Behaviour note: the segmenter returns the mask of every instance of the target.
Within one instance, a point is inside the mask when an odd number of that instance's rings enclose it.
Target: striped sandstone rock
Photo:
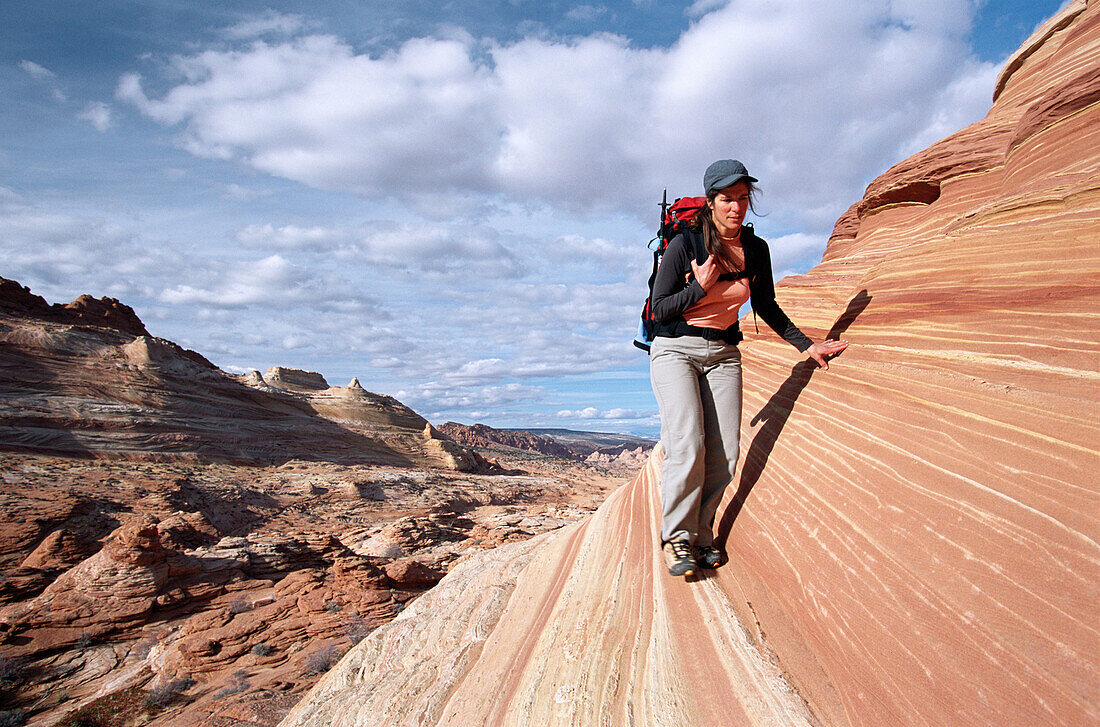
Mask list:
[[[655,548],[660,451],[585,523],[471,560],[347,655],[284,720],[285,727],[316,725],[929,725],[1084,725],[1100,723],[1100,497],[1100,423],[1100,7],[1079,0],[1040,29],[1005,66],[989,116],[889,169],[839,221],[821,265],[777,288],[781,305],[815,338],[839,334],[853,344],[826,372],[816,371],[770,333],[746,337],[742,469],[718,514],[729,565],[694,583],[666,576]]]

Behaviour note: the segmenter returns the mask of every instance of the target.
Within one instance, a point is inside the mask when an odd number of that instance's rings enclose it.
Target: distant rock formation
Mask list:
[[[439,426],[439,430],[456,442],[471,447],[491,448],[496,445],[501,445],[531,452],[536,452],[547,455],[572,459],[577,459],[577,453],[565,446],[549,438],[522,431],[505,431],[493,428],[483,424],[464,425],[449,421]]]
[[[114,299],[82,296],[69,305],[51,305],[14,281],[0,278],[0,419],[0,451],[40,452],[95,457],[216,460],[276,463],[296,458],[351,463],[442,466],[472,471],[493,469],[484,459],[437,434],[424,436],[427,421],[394,398],[367,392],[354,379],[348,387],[330,387],[319,373],[280,367],[236,377],[220,371],[200,354],[150,335],[132,309]]]
[[[263,377],[266,382],[278,388],[294,391],[321,391],[330,388],[323,376],[319,373],[297,369],[276,366],[269,369]]]
[[[586,463],[608,467],[636,469],[642,465],[650,455],[652,448],[636,447],[632,449],[624,445],[617,448],[612,448],[593,452],[583,459]]]
[[[42,297],[35,295],[27,288],[12,280],[0,278],[0,312],[25,317],[33,317],[67,324],[109,328],[136,336],[149,336],[148,331],[131,307],[121,303],[117,299],[105,297],[98,299],[83,294],[69,304],[48,304]]]
[[[18,283],[3,281],[0,308],[0,706],[0,724],[85,724],[78,710],[93,709],[119,722],[184,727],[248,724],[271,727],[347,649],[439,581],[450,567],[475,551],[524,540],[581,518],[618,483],[603,473],[556,458],[550,466],[508,470],[447,438],[413,410],[389,396],[368,392],[353,378],[346,387],[330,386],[319,373],[281,367],[239,376],[223,373],[199,355],[147,333],[129,307],[83,297],[70,306],[51,306]]]
[[[741,469],[719,511],[719,538],[730,563],[693,583],[667,576],[656,547],[660,453],[586,523],[469,561],[391,623],[354,648],[283,721],[284,726],[375,724],[478,725],[558,724],[912,726],[1090,725],[1100,722],[1097,605],[1100,601],[1098,464],[1100,375],[1100,7],[1078,0],[1041,28],[1007,64],[997,84],[996,101],[987,117],[893,167],[839,220],[821,265],[776,287],[781,305],[812,337],[841,336],[853,344],[823,374],[771,333],[748,333],[744,344],[745,392]]]
[[[439,453],[452,469],[463,471],[474,471],[480,468],[484,469],[487,464],[484,459],[460,446],[434,428],[430,423],[426,423],[423,432],[424,439],[427,445]]]
[[[465,425],[453,422],[447,422],[439,426],[439,430],[452,440],[468,447],[490,450],[503,446],[553,457],[558,457],[612,469],[635,469],[643,463],[653,447],[635,443],[604,446],[583,439],[586,433],[574,432],[572,440],[564,442],[549,436],[523,430],[501,430],[483,424]],[[627,436],[607,435],[605,437],[623,439]],[[635,437],[635,441],[645,441]]]

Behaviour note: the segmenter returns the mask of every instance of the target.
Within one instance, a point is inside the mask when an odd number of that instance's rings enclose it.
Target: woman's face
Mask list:
[[[745,182],[739,182],[719,191],[712,201],[708,203],[713,213],[713,220],[720,233],[727,235],[738,233],[749,208],[749,188]]]

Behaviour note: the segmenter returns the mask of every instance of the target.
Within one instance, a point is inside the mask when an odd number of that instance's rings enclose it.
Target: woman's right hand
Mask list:
[[[703,264],[699,265],[694,258],[691,261],[694,277],[706,292],[718,278],[721,273],[721,270],[715,257],[712,253]]]
[[[820,343],[813,343],[805,352],[818,363],[819,367],[827,371],[830,370],[826,359],[836,356],[848,347],[848,341],[831,339]]]

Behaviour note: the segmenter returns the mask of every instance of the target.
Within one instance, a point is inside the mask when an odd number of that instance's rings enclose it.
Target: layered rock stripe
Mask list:
[[[435,592],[358,647],[288,717],[283,725],[765,724],[878,725],[1087,725],[1100,723],[1100,558],[1098,518],[1100,355],[1100,9],[1079,0],[1041,28],[1004,66],[988,117],[887,170],[839,221],[819,267],[777,286],[781,305],[812,337],[842,336],[853,344],[824,374],[767,331],[744,341],[745,395],[741,470],[718,514],[730,564],[693,584],[665,575],[656,548],[659,453],[588,522],[449,575]]]

